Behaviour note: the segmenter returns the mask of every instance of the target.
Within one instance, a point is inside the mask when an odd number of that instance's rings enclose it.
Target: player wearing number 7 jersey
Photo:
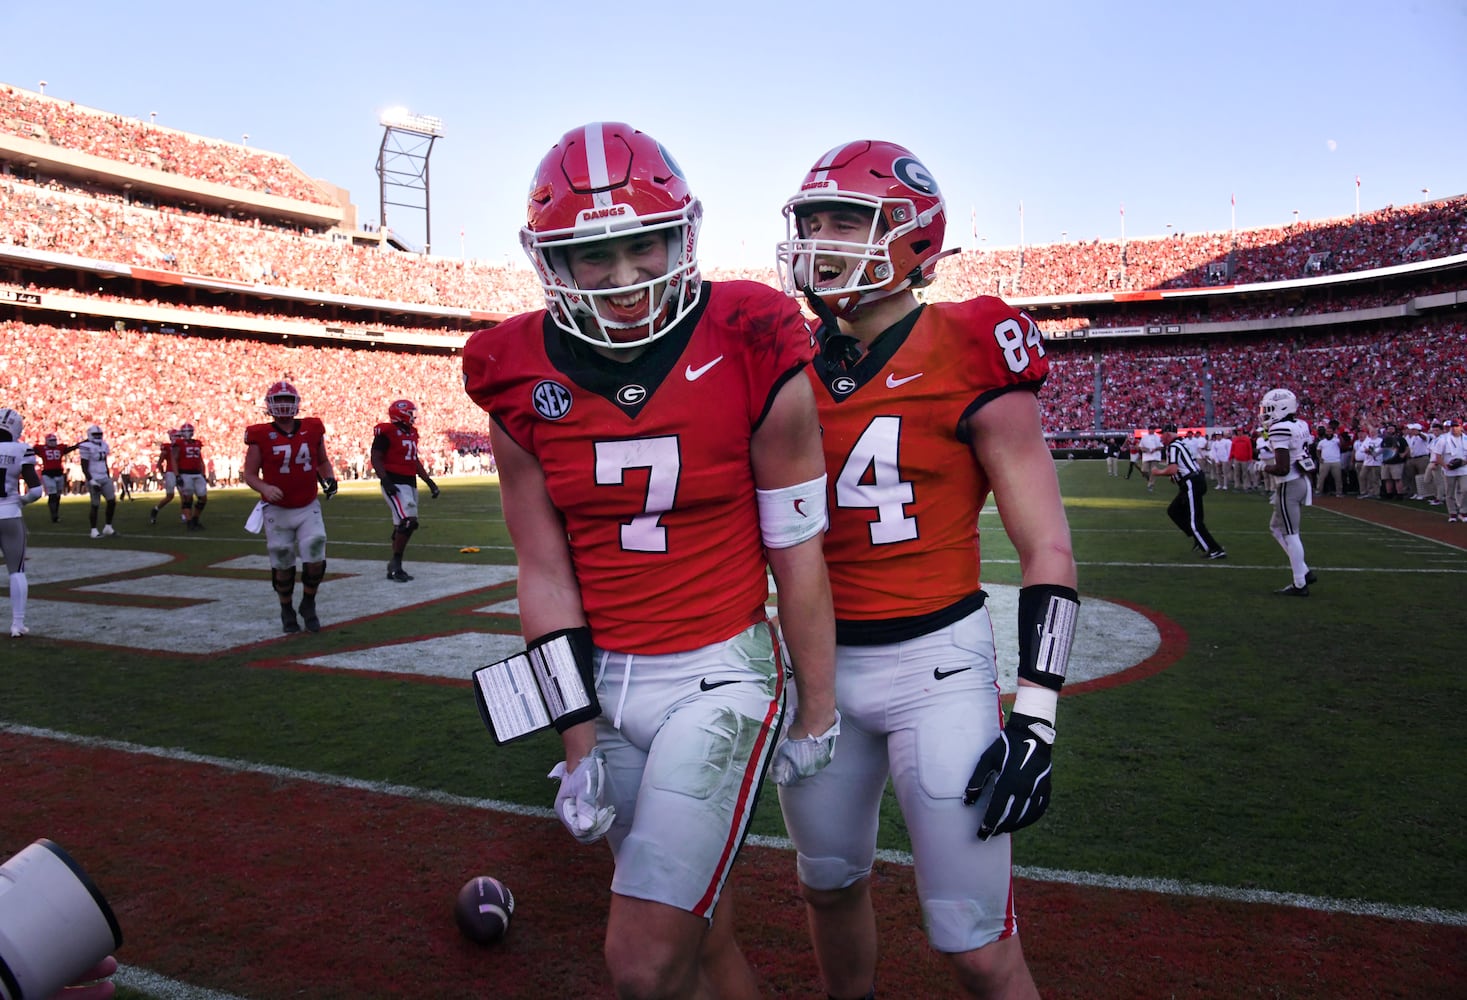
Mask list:
[[[245,437],[247,448],[241,479],[261,496],[260,505],[271,567],[272,586],[278,599],[284,633],[300,632],[302,618],[307,630],[314,632],[321,628],[314,601],[326,569],[326,533],[318,496],[318,483],[328,498],[336,492],[337,484],[324,442],[325,427],[319,418],[298,416],[300,394],[290,382],[282,381],[272,384],[266,392],[266,411],[273,419],[268,423],[249,425]],[[302,596],[298,620],[293,601],[297,556],[301,563]]]
[[[889,142],[859,141],[838,146],[820,158],[785,207],[789,233],[777,252],[785,292],[803,296],[821,321],[818,356],[809,370],[819,409],[829,485],[830,528],[825,545],[837,621],[837,704],[844,721],[839,753],[825,771],[780,792],[825,989],[833,997],[872,996],[877,948],[870,885],[882,792],[890,776],[911,837],[918,894],[932,946],[947,957],[965,995],[1032,998],[1037,992],[1021,951],[1013,902],[1010,833],[1038,819],[1047,806],[1056,707],[1078,607],[1075,568],[1054,466],[1042,434],[1037,394],[1048,372],[1043,339],[1033,320],[994,297],[921,306],[912,291],[933,279],[945,231],[944,201],[931,174],[910,151]],[[978,514],[991,491],[1021,565],[1019,693],[1005,728],[998,698],[993,632],[980,583]]]
[[[545,292],[547,308],[475,333],[464,347],[465,390],[489,415],[505,520],[516,550],[521,624],[527,641],[567,644],[593,703],[559,721],[565,757],[551,774],[561,779],[555,813],[578,841],[608,840],[615,860],[604,951],[616,995],[741,998],[756,995],[756,984],[732,936],[730,904],[719,900],[749,826],[763,776],[795,782],[828,763],[837,730],[833,688],[834,626],[821,551],[825,490],[813,393],[802,373],[814,344],[795,304],[771,288],[749,281],[703,282],[695,258],[702,211],[670,153],[650,136],[620,123],[592,123],[564,134],[533,177],[523,243]],[[785,711],[785,672],[766,612],[767,567],[774,575],[800,703],[787,741],[776,744]]]

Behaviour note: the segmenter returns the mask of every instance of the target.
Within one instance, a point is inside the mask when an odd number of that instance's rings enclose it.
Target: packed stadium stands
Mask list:
[[[276,378],[290,377],[305,396],[304,410],[326,419],[337,463],[363,474],[370,433],[388,399],[406,395],[419,403],[426,456],[438,472],[462,467],[463,456],[488,448],[484,419],[460,391],[457,350],[470,330],[541,303],[540,289],[527,268],[402,252],[355,223],[355,212],[333,185],[309,178],[285,157],[0,85],[0,368],[6,404],[20,407],[37,436],[51,430],[73,442],[90,422],[102,423],[123,460],[150,464],[164,430],[190,419],[214,449],[241,450],[244,425],[260,418],[260,392]],[[996,293],[1033,312],[1049,339],[1053,371],[1043,402],[1047,430],[1078,439],[1164,420],[1227,427],[1252,424],[1257,397],[1274,382],[1295,384],[1312,417],[1353,422],[1467,413],[1467,195],[1340,218],[1237,231],[1005,248],[953,255],[922,295],[929,302]],[[775,282],[773,268],[726,270],[705,259],[706,276]]]

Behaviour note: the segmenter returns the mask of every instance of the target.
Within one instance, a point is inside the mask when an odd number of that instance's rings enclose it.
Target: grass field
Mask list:
[[[1230,554],[1225,562],[1200,561],[1164,514],[1172,487],[1108,478],[1098,461],[1060,464],[1084,599],[1117,602],[1162,622],[1164,669],[1139,671],[1064,697],[1059,717],[1054,802],[1045,820],[1015,838],[1016,864],[1035,880],[1107,884],[1200,898],[1278,904],[1299,895],[1305,908],[1377,914],[1394,923],[1445,927],[1458,964],[1442,973],[1464,995],[1462,955],[1467,945],[1467,787],[1462,748],[1467,659],[1467,525],[1452,545],[1440,510],[1391,508],[1391,525],[1376,523],[1378,503],[1346,499],[1306,512],[1303,541],[1319,579],[1308,600],[1274,596],[1288,580],[1286,559],[1267,531],[1269,508],[1262,495],[1208,493],[1208,525]],[[413,539],[406,566],[420,578],[409,584],[326,582],[319,600],[324,632],[282,637],[264,572],[228,561],[263,556],[263,542],[241,528],[254,495],[229,489],[211,495],[204,532],[181,531],[174,505],[150,528],[147,498],[118,504],[118,539],[88,540],[85,500],[69,499],[56,526],[41,503],[30,507],[32,635],[10,642],[0,672],[0,763],[8,782],[52,745],[137,748],[248,772],[306,774],[441,798],[522,806],[546,837],[564,837],[545,811],[553,789],[544,776],[559,750],[546,739],[496,749],[481,726],[464,678],[477,663],[462,633],[502,644],[516,632],[512,581],[484,574],[495,564],[513,565],[493,484],[446,480],[440,501],[422,500],[423,529]],[[94,764],[63,767],[0,815],[0,858],[45,835],[70,848],[103,889],[137,863],[107,840],[108,817],[143,809],[92,781]],[[139,946],[156,964],[138,963],[131,996],[187,996],[193,986],[263,997],[290,995],[267,974],[214,976],[209,959],[176,942],[169,951]],[[376,565],[361,575],[382,574],[390,525],[377,491],[351,483],[326,508],[332,568]],[[1015,556],[990,508],[982,517],[985,582],[1017,584]],[[1360,996],[1418,996],[1382,942],[1376,982],[1357,982]],[[128,569],[77,550],[156,553],[167,562]],[[127,933],[146,940],[149,930],[128,925],[155,910],[129,898],[112,898]],[[246,643],[211,643],[229,615],[260,626]],[[784,833],[772,793],[766,789],[755,832],[776,839]],[[889,809],[881,840],[897,859],[908,847],[899,817]],[[1039,975],[1043,940],[1026,945]],[[441,887],[445,908],[458,883]],[[1204,989],[1192,996],[1245,995]]]

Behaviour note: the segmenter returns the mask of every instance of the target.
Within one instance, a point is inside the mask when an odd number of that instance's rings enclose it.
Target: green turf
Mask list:
[[[1276,597],[1270,591],[1288,582],[1287,561],[1266,530],[1270,508],[1260,495],[1208,494],[1208,523],[1231,557],[1225,563],[1201,563],[1165,516],[1169,484],[1148,495],[1139,481],[1107,478],[1099,461],[1060,464],[1084,597],[1115,599],[1157,611],[1185,631],[1188,651],[1170,668],[1146,679],[1064,698],[1059,718],[1054,803],[1044,821],[1015,838],[1018,864],[1467,911],[1467,867],[1460,841],[1467,822],[1460,707],[1467,693],[1461,604],[1467,553],[1315,509],[1305,514],[1304,543],[1321,579],[1308,601]],[[556,741],[541,739],[496,749],[482,728],[467,687],[363,676],[257,669],[261,649],[198,658],[133,653],[31,637],[0,668],[0,720],[301,769],[541,805],[552,799],[545,773],[558,755]],[[495,488],[487,483],[448,480],[440,502],[423,501],[424,528],[413,539],[408,561],[511,562]],[[146,499],[119,505],[117,547],[157,549],[180,554],[179,572],[211,573],[209,563],[264,548],[241,528],[252,494],[218,490],[208,503],[208,531],[184,534],[172,520],[149,529]],[[483,591],[301,637],[318,652],[490,625],[459,614],[487,602]],[[380,495],[366,486],[349,485],[326,509],[332,556],[386,559],[387,523]],[[67,500],[61,525],[50,525],[42,503],[27,510],[32,547],[86,546],[84,502]],[[1017,584],[1019,569],[996,516],[983,516],[987,581]],[[776,802],[767,789],[755,832],[782,833]],[[905,834],[889,802],[882,846],[904,850]],[[34,585],[34,599],[69,589],[70,585]],[[273,638],[274,622],[263,622],[261,639]]]

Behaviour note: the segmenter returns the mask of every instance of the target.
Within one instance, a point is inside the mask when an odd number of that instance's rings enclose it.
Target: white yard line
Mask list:
[[[1467,927],[1467,912],[1262,890],[1253,890],[1168,879],[1121,876],[1038,867],[1014,866],[1016,876],[1033,881],[1300,908],[1320,912],[1367,916],[1446,926]],[[210,766],[238,773],[249,773],[440,804],[547,819],[555,818],[551,809],[487,799],[461,796],[439,791],[192,753],[188,751],[78,735],[0,721],[0,732],[180,762]],[[748,844],[792,853],[794,847],[785,837],[749,836]],[[913,861],[908,852],[881,850],[879,860],[908,867]],[[212,1000],[226,995],[204,991],[196,993],[166,994],[189,1000]]]

